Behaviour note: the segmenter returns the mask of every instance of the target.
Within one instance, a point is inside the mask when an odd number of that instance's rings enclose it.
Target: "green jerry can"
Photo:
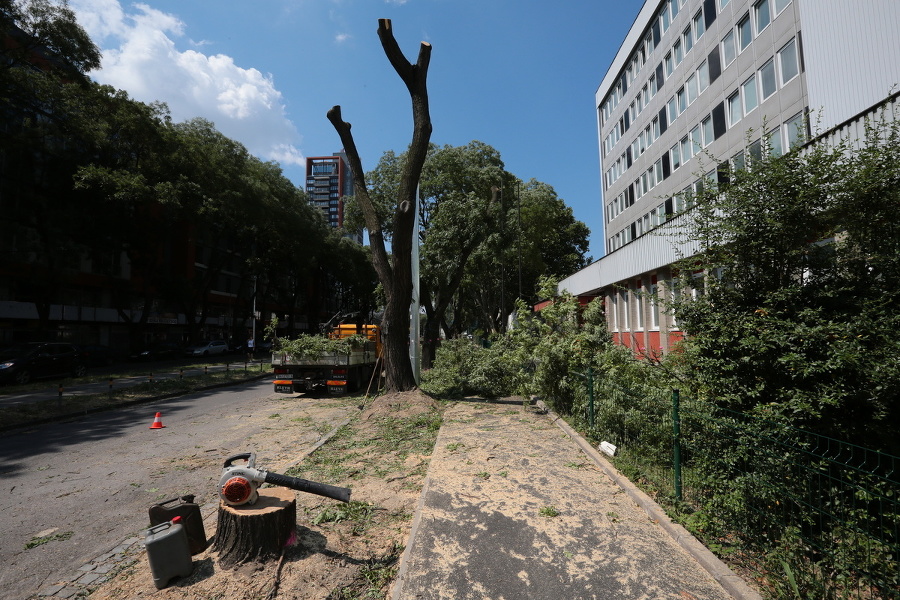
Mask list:
[[[147,554],[154,583],[157,589],[165,588],[174,577],[185,577],[193,571],[193,565],[186,532],[182,524],[182,517],[176,516],[170,521],[153,526],[146,531],[144,544],[146,548]]]
[[[176,516],[182,517],[182,524],[185,529],[192,555],[198,554],[206,549],[208,544],[199,505],[194,502],[195,495],[190,494],[174,498],[152,505],[149,510],[150,525],[153,526],[170,521]]]

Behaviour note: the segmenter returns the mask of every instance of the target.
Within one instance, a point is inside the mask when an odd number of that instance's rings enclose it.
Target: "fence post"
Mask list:
[[[673,442],[673,456],[674,478],[675,495],[676,501],[681,502],[683,498],[682,491],[681,452],[680,410],[680,397],[679,390],[675,389],[672,395]]]

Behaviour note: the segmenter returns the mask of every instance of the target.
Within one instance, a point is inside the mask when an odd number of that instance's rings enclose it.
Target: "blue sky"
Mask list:
[[[458,146],[477,139],[499,150],[507,170],[524,180],[534,178],[549,184],[591,230],[591,256],[602,256],[602,220],[595,92],[643,1],[639,0],[580,0],[564,3],[530,0],[159,0],[131,4],[117,0],[69,0],[81,23],[103,52],[103,67],[91,76],[126,92],[139,101],[166,101],[176,122],[201,115],[263,160],[276,160],[293,183],[303,187],[305,157],[328,155],[341,149],[339,138],[325,115],[330,107],[341,104],[344,120],[351,122],[365,171],[372,170],[385,150],[404,151],[411,138],[411,112],[408,93],[383,54],[376,32],[378,18],[391,18],[395,37],[409,60],[415,62],[421,40],[432,44],[429,86],[434,143]]]

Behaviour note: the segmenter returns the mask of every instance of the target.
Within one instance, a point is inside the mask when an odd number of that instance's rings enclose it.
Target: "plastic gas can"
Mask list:
[[[183,577],[188,575],[192,572],[193,566],[187,535],[180,516],[176,516],[170,521],[153,526],[146,531],[145,540],[145,545],[154,583],[157,589],[163,589],[175,577]]]
[[[202,552],[208,547],[202,516],[199,505],[194,502],[195,495],[190,494],[170,499],[154,505],[149,508],[149,517],[151,526],[170,521],[177,515],[183,518],[182,524],[186,531],[192,556]]]

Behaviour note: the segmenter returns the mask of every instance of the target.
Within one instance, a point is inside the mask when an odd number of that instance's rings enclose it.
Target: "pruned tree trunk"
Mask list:
[[[283,487],[273,487],[259,490],[259,499],[252,505],[232,506],[220,501],[215,538],[212,549],[220,554],[218,560],[221,567],[229,568],[249,562],[261,562],[279,557],[285,545],[296,526],[296,497],[294,491]]]
[[[409,309],[412,298],[412,272],[411,259],[416,213],[416,193],[432,133],[426,81],[432,46],[425,42],[421,43],[417,63],[413,65],[405,58],[394,37],[390,19],[379,19],[378,33],[385,54],[407,87],[412,102],[413,118],[413,134],[400,182],[399,197],[393,219],[392,258],[387,252],[382,225],[369,195],[360,157],[351,133],[351,124],[343,121],[340,106],[335,106],[326,114],[339,135],[344,147],[354,181],[354,193],[363,213],[369,234],[373,264],[385,292],[386,304],[382,327],[383,349],[386,376],[385,387],[388,392],[408,391],[417,387],[409,355]]]

